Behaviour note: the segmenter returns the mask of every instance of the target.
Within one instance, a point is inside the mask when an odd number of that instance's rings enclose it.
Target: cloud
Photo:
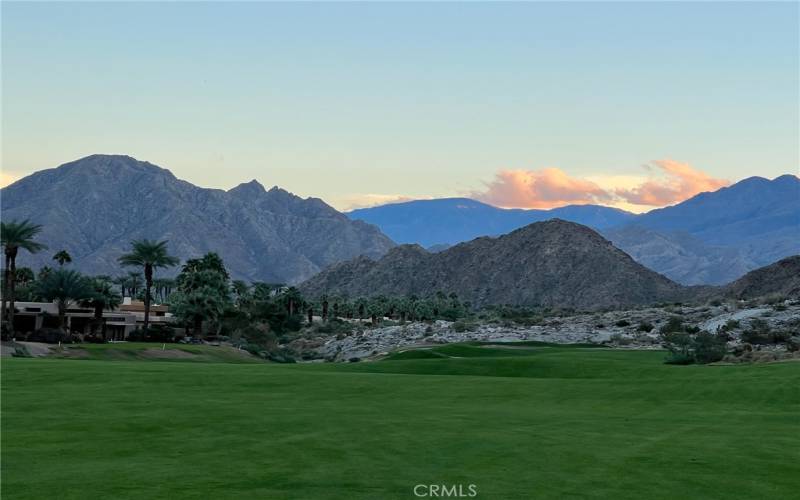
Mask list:
[[[546,168],[539,170],[504,170],[497,173],[494,180],[486,184],[486,190],[481,192],[473,192],[472,197],[496,206],[512,208],[550,208],[572,204],[610,203],[613,197],[608,191],[595,182],[570,176],[559,168]]]
[[[660,170],[661,177],[652,177],[641,184],[631,188],[619,188],[614,190],[614,195],[628,203],[658,207],[674,204],[685,200],[705,191],[714,191],[730,184],[728,180],[714,178],[686,163],[667,159],[653,161],[647,168]]]
[[[686,163],[666,159],[654,161],[644,167],[651,172],[649,176],[596,175],[589,177],[573,177],[558,168],[546,168],[538,170],[503,170],[497,173],[492,181],[487,183],[485,190],[468,193],[471,197],[499,207],[512,208],[534,208],[545,209],[574,204],[599,204],[620,207],[634,212],[681,202],[703,191],[713,191],[730,184],[727,180],[714,178]]]

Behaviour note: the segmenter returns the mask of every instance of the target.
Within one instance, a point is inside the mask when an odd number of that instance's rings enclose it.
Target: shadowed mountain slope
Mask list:
[[[176,178],[169,170],[126,156],[93,155],[55,168],[37,172],[3,189],[1,195],[3,220],[28,219],[44,226],[40,240],[50,248],[33,256],[23,252],[19,260],[20,266],[52,265],[51,256],[55,251],[66,249],[74,259],[73,266],[86,273],[115,275],[122,272],[116,259],[128,249],[131,239],[168,239],[170,252],[184,260],[213,250],[220,254],[234,277],[252,280],[295,283],[307,278],[330,264],[362,255],[380,257],[395,244],[375,227],[360,221],[353,221],[315,197],[303,199],[276,187],[267,191],[255,180],[227,191],[201,188]]]
[[[496,304],[538,305],[591,309],[641,305],[676,299],[685,290],[681,286],[637,263],[590,228],[566,221],[556,219],[532,224],[497,238],[484,237],[435,253],[429,253],[417,245],[403,245],[393,249],[378,261],[363,257],[333,266],[301,285],[301,290],[312,296],[330,293],[358,296],[429,294],[438,291],[453,292],[477,306]]]

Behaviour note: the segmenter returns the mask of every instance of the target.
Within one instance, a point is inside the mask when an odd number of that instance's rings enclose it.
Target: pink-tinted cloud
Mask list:
[[[704,191],[714,191],[730,184],[728,180],[714,178],[686,163],[667,159],[653,161],[648,168],[659,169],[662,176],[649,179],[638,186],[628,189],[615,189],[614,194],[626,202],[634,204],[660,207],[681,202]]]
[[[572,204],[599,204],[617,206],[636,211],[643,210],[647,207],[660,207],[681,202],[703,191],[713,191],[730,184],[727,180],[714,178],[688,164],[666,159],[654,161],[645,167],[651,171],[651,177],[631,177],[620,187],[619,176],[595,176],[590,179],[574,177],[557,168],[548,168],[537,170],[504,170],[497,173],[493,181],[486,183],[486,190],[469,193],[472,197],[496,206],[511,208],[550,208]]]
[[[607,191],[594,182],[570,176],[558,168],[546,168],[539,170],[504,170],[497,173],[494,180],[486,184],[486,191],[471,193],[474,198],[496,206],[514,208],[550,208],[572,204],[607,203],[612,202],[612,195]]]

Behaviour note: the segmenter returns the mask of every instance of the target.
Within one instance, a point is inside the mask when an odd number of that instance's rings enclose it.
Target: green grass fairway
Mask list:
[[[494,500],[579,498],[642,499],[795,499],[800,491],[800,363],[723,366],[666,366],[661,352],[517,345],[510,347],[459,345],[436,348],[424,359],[400,359],[369,363],[295,365],[121,361],[58,359],[4,359],[2,363],[2,499],[344,499],[414,499],[414,485],[433,484],[477,486],[477,498]]]

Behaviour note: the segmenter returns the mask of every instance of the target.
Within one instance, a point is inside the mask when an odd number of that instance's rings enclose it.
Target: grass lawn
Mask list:
[[[428,355],[372,363],[291,365],[82,359],[4,359],[2,363],[2,499],[113,498],[179,499],[184,498],[413,499],[416,484],[453,484],[476,485],[479,499],[575,498],[652,499],[779,499],[796,497],[800,489],[800,363],[723,366],[666,366],[660,352],[555,347],[458,345],[438,348]]]

